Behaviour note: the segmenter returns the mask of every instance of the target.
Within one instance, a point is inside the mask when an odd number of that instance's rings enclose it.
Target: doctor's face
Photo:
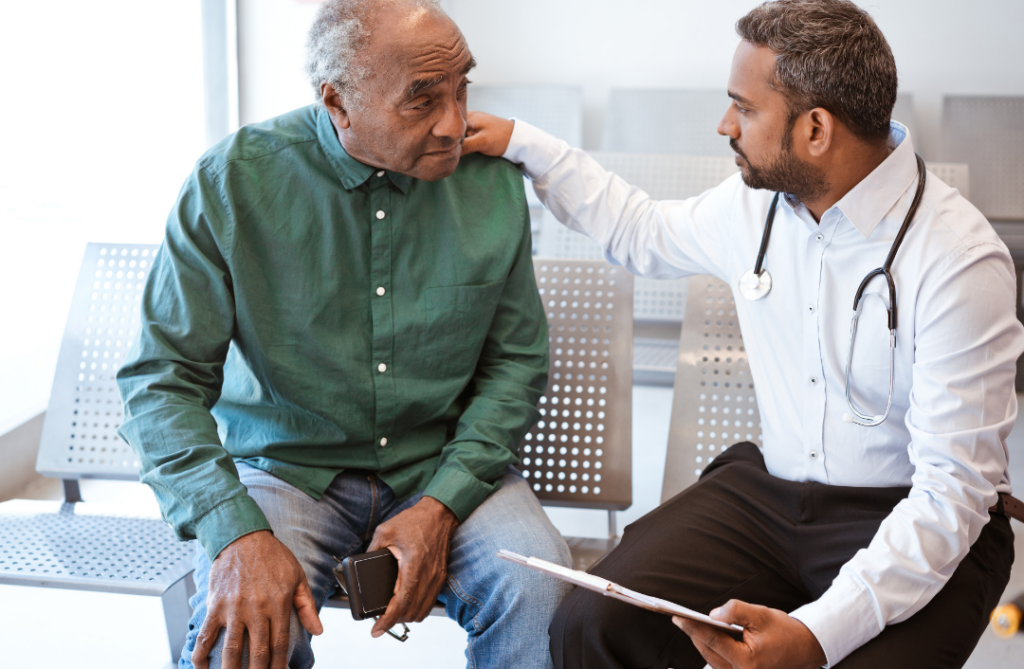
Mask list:
[[[828,190],[828,184],[821,169],[802,160],[794,149],[793,130],[800,113],[794,110],[788,99],[771,84],[775,81],[775,56],[768,48],[754,45],[744,40],[737,47],[729,79],[728,95],[733,100],[718,126],[719,135],[728,136],[744,181],[751,188],[773,190],[791,194],[804,201],[813,200]]]

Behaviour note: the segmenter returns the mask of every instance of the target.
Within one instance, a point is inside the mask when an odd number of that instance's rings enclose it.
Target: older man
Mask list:
[[[120,432],[140,456],[143,475],[181,539],[198,538],[192,619],[180,667],[311,667],[310,635],[323,631],[317,612],[332,590],[334,558],[388,547],[400,561],[396,597],[372,630],[376,638],[398,622],[422,620],[439,599],[470,635],[466,655],[472,667],[547,667],[547,626],[566,589],[563,584],[499,562],[494,553],[504,547],[570,565],[568,549],[515,469],[517,444],[537,416],[535,406],[546,383],[548,335],[532,271],[528,217],[520,173],[504,160],[462,155],[467,75],[475,63],[459,28],[430,0],[334,0],[323,5],[309,35],[309,72],[319,103],[237,132],[204,155],[181,191],[143,298],[141,335],[119,375],[127,418]]]

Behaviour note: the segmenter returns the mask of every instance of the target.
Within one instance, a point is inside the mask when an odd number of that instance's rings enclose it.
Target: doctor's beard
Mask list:
[[[803,202],[813,202],[827,193],[830,187],[823,170],[800,160],[794,153],[792,143],[792,128],[790,128],[781,144],[780,151],[763,165],[755,166],[739,147],[735,139],[730,139],[730,147],[744,159],[745,165],[741,167],[742,179],[747,186],[753,189],[762,189],[786,193]]]

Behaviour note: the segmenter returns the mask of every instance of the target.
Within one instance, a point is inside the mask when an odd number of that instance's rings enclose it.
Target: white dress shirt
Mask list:
[[[815,222],[806,207],[791,197],[781,197],[764,265],[774,280],[768,297],[751,303],[737,294],[736,305],[763,423],[763,452],[769,473],[785,479],[848,486],[912,486],[911,492],[884,521],[870,544],[847,562],[823,597],[791,613],[814,633],[832,666],[891,624],[910,618],[944,586],[981,532],[998,492],[1010,492],[1006,440],[1018,412],[1014,387],[1016,361],[1024,348],[1024,331],[1015,314],[1015,271],[1008,251],[983,215],[956,191],[929,173],[922,202],[892,266],[898,305],[895,389],[889,417],[881,426],[870,428],[842,422],[847,409],[845,376],[854,294],[864,275],[882,265],[913,198],[917,180],[915,156],[906,128],[894,121],[889,141],[895,148],[885,161]],[[710,273],[736,288],[742,274],[753,267],[773,193],[746,187],[739,173],[704,194],[681,201],[657,201],[602,168],[593,158],[519,120],[504,158],[522,165],[537,194],[561,222],[597,240],[610,260],[643,277],[667,279]],[[866,292],[857,334],[852,377],[853,399],[864,414],[883,412],[889,390],[889,335],[884,314],[889,295],[884,277],[875,277]]]

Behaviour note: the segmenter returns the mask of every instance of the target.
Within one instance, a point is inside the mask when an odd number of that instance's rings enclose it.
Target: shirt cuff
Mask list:
[[[263,512],[252,498],[247,495],[238,495],[217,506],[200,519],[196,525],[196,536],[212,563],[223,549],[238,538],[257,531],[272,529]]]
[[[789,615],[804,624],[814,635],[821,646],[827,658],[826,667],[833,667],[855,650],[879,634],[885,627],[870,592],[850,578],[840,575],[819,599],[795,610]]]
[[[513,131],[506,151],[502,157],[512,163],[521,166],[527,176],[532,180],[538,180],[551,168],[562,153],[569,148],[565,142],[552,136],[524,121],[513,118],[514,124]]]
[[[440,467],[424,491],[423,495],[431,497],[442,503],[456,515],[461,524],[500,484],[500,480],[492,484],[486,484],[463,470],[452,467]]]

